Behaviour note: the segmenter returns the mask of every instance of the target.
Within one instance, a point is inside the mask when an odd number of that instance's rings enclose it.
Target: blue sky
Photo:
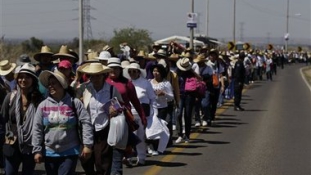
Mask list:
[[[100,38],[109,39],[113,34],[113,30],[128,27],[134,27],[150,30],[154,39],[160,39],[172,35],[189,35],[189,30],[186,26],[187,14],[190,10],[190,0],[90,0],[94,10],[91,10],[91,16],[97,19],[91,21],[93,37],[98,39]],[[78,20],[73,20],[78,18],[78,0],[0,0],[0,34],[4,35],[8,38],[29,38],[33,36],[40,38],[69,39],[78,36]],[[283,38],[286,30],[286,10],[287,0],[236,0],[237,4],[236,23],[236,38],[239,39],[241,35],[241,23],[244,22],[243,31],[243,37]],[[232,37],[233,23],[233,0],[209,0],[209,36],[217,38],[228,38]],[[289,29],[290,37],[294,39],[299,38],[311,38],[310,15],[311,17],[311,0],[290,0],[290,8]],[[199,32],[205,35],[206,27],[206,4],[207,0],[194,0],[195,4],[195,12],[199,14]],[[301,14],[296,17],[295,14]]]

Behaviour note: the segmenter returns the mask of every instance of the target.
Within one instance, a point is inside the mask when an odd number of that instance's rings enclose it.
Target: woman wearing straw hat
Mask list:
[[[151,124],[150,119],[152,121],[153,116],[157,116],[158,112],[156,104],[156,96],[154,91],[149,81],[145,78],[146,76],[146,72],[145,70],[140,68],[139,64],[134,62],[135,63],[132,63],[123,70],[123,73],[125,77],[132,81],[132,82],[135,87],[135,91],[136,89],[137,96],[143,107],[146,117],[148,117],[148,121],[148,125]],[[136,120],[138,120],[139,126],[138,130],[134,132],[139,138],[141,141],[136,147],[137,154],[138,160],[138,164],[143,165],[145,164],[146,154],[145,132],[146,132],[144,127],[137,112],[133,107],[131,111],[132,112]],[[148,126],[146,127],[149,128]],[[148,139],[148,134],[147,137]]]
[[[9,92],[10,92],[16,88],[16,79],[14,77],[14,70],[15,70],[17,65],[15,63],[11,63],[7,60],[4,60],[0,61],[0,75],[4,83],[4,85]]]
[[[108,102],[112,97],[116,97],[121,104],[123,101],[121,95],[116,89],[115,87],[105,82],[108,76],[111,69],[106,66],[104,66],[100,63],[85,63],[83,67],[79,70],[83,73],[87,74],[90,78],[90,83],[87,84],[85,89],[83,93],[83,100],[84,106],[90,114],[94,131],[94,153],[90,159],[86,161],[82,161],[82,165],[87,175],[88,174],[93,174],[110,175],[112,160],[113,149],[107,142],[108,135],[109,131],[109,117],[103,109],[104,104]],[[96,173],[94,170],[94,164],[96,169]]]
[[[180,84],[179,83],[180,91],[180,95],[179,112],[177,115],[177,125],[178,137],[176,141],[174,142],[179,143],[180,143],[184,140],[185,143],[188,143],[190,138],[191,125],[192,117],[192,112],[195,102],[195,96],[197,95],[190,92],[185,91],[185,87],[186,79],[189,78],[196,77],[196,75],[192,69],[192,65],[190,62],[189,58],[180,58],[182,59],[178,60],[176,64],[178,69],[177,70],[177,75],[179,76],[179,80]],[[182,117],[184,117],[185,125],[185,134],[183,137],[183,132]]]
[[[113,70],[109,73],[109,77],[107,79],[107,83],[108,83],[116,87],[119,92],[121,93],[123,101],[124,101],[124,106],[128,108],[126,109],[131,109],[132,104],[133,105],[140,117],[143,125],[145,128],[147,123],[144,111],[137,96],[135,88],[131,81],[130,81],[124,77],[122,72],[123,70],[120,59],[118,58],[113,57],[108,60],[108,66]],[[124,150],[116,149],[115,148],[113,154],[112,173],[118,174],[117,173],[121,174],[123,173],[122,166],[122,160],[125,154]]]
[[[32,149],[33,148],[31,143],[33,134],[32,129],[33,124],[34,120],[34,116],[37,108],[39,104],[43,99],[38,89],[38,79],[35,73],[35,68],[33,65],[26,63],[21,68],[16,75],[17,85],[18,83],[17,89],[7,95],[3,103],[1,111],[2,116],[7,126],[6,134],[12,133],[12,136],[16,136],[17,138],[14,145],[14,150],[10,156],[8,151],[4,151],[5,157],[5,171],[7,175],[17,174],[19,167],[21,163],[23,164],[22,169],[22,174],[34,174],[35,163],[33,158]]]
[[[35,163],[39,163],[43,162],[43,158],[44,156],[45,167],[47,175],[66,174],[74,174],[77,162],[79,156],[84,159],[88,159],[91,155],[91,149],[93,145],[93,129],[90,117],[87,111],[85,110],[81,101],[70,96],[66,91],[68,85],[65,76],[58,71],[52,72],[48,71],[44,71],[40,74],[39,79],[44,86],[48,89],[49,95],[45,100],[40,103],[34,117],[32,144],[34,146],[33,150]],[[82,133],[81,140],[79,138],[79,132]],[[83,128],[80,132],[78,124]]]

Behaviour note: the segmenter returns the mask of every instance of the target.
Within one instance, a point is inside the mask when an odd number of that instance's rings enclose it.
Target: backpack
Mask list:
[[[185,91],[188,92],[192,92],[196,93],[199,97],[203,97],[205,94],[206,89],[206,85],[205,82],[200,80],[195,77],[191,77],[193,78],[187,78],[185,84]]]

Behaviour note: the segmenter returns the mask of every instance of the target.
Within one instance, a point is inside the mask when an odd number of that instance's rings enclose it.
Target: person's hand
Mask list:
[[[118,111],[112,106],[110,106],[109,109],[109,114],[110,118],[114,117],[118,115]]]
[[[161,90],[156,90],[155,92],[157,96],[164,96],[165,94],[165,92]]]
[[[35,163],[39,163],[39,164],[43,162],[43,157],[41,153],[37,153],[34,155],[34,159]]]
[[[92,149],[86,146],[84,146],[81,153],[80,157],[84,160],[86,160],[90,158],[92,154]]]

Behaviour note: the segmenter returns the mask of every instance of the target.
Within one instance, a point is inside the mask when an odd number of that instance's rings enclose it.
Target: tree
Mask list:
[[[117,50],[115,51],[119,51],[120,49],[119,45],[122,43],[126,42],[128,46],[138,50],[144,50],[146,51],[148,47],[149,44],[150,46],[153,42],[150,36],[151,34],[148,30],[142,29],[138,29],[131,27],[130,28],[118,29],[120,30],[115,29],[114,32],[114,36],[110,41],[110,45],[114,47]]]
[[[32,37],[28,40],[26,40],[22,42],[22,47],[25,52],[38,52],[42,49],[41,48],[44,44],[45,43],[41,40],[34,37]]]

